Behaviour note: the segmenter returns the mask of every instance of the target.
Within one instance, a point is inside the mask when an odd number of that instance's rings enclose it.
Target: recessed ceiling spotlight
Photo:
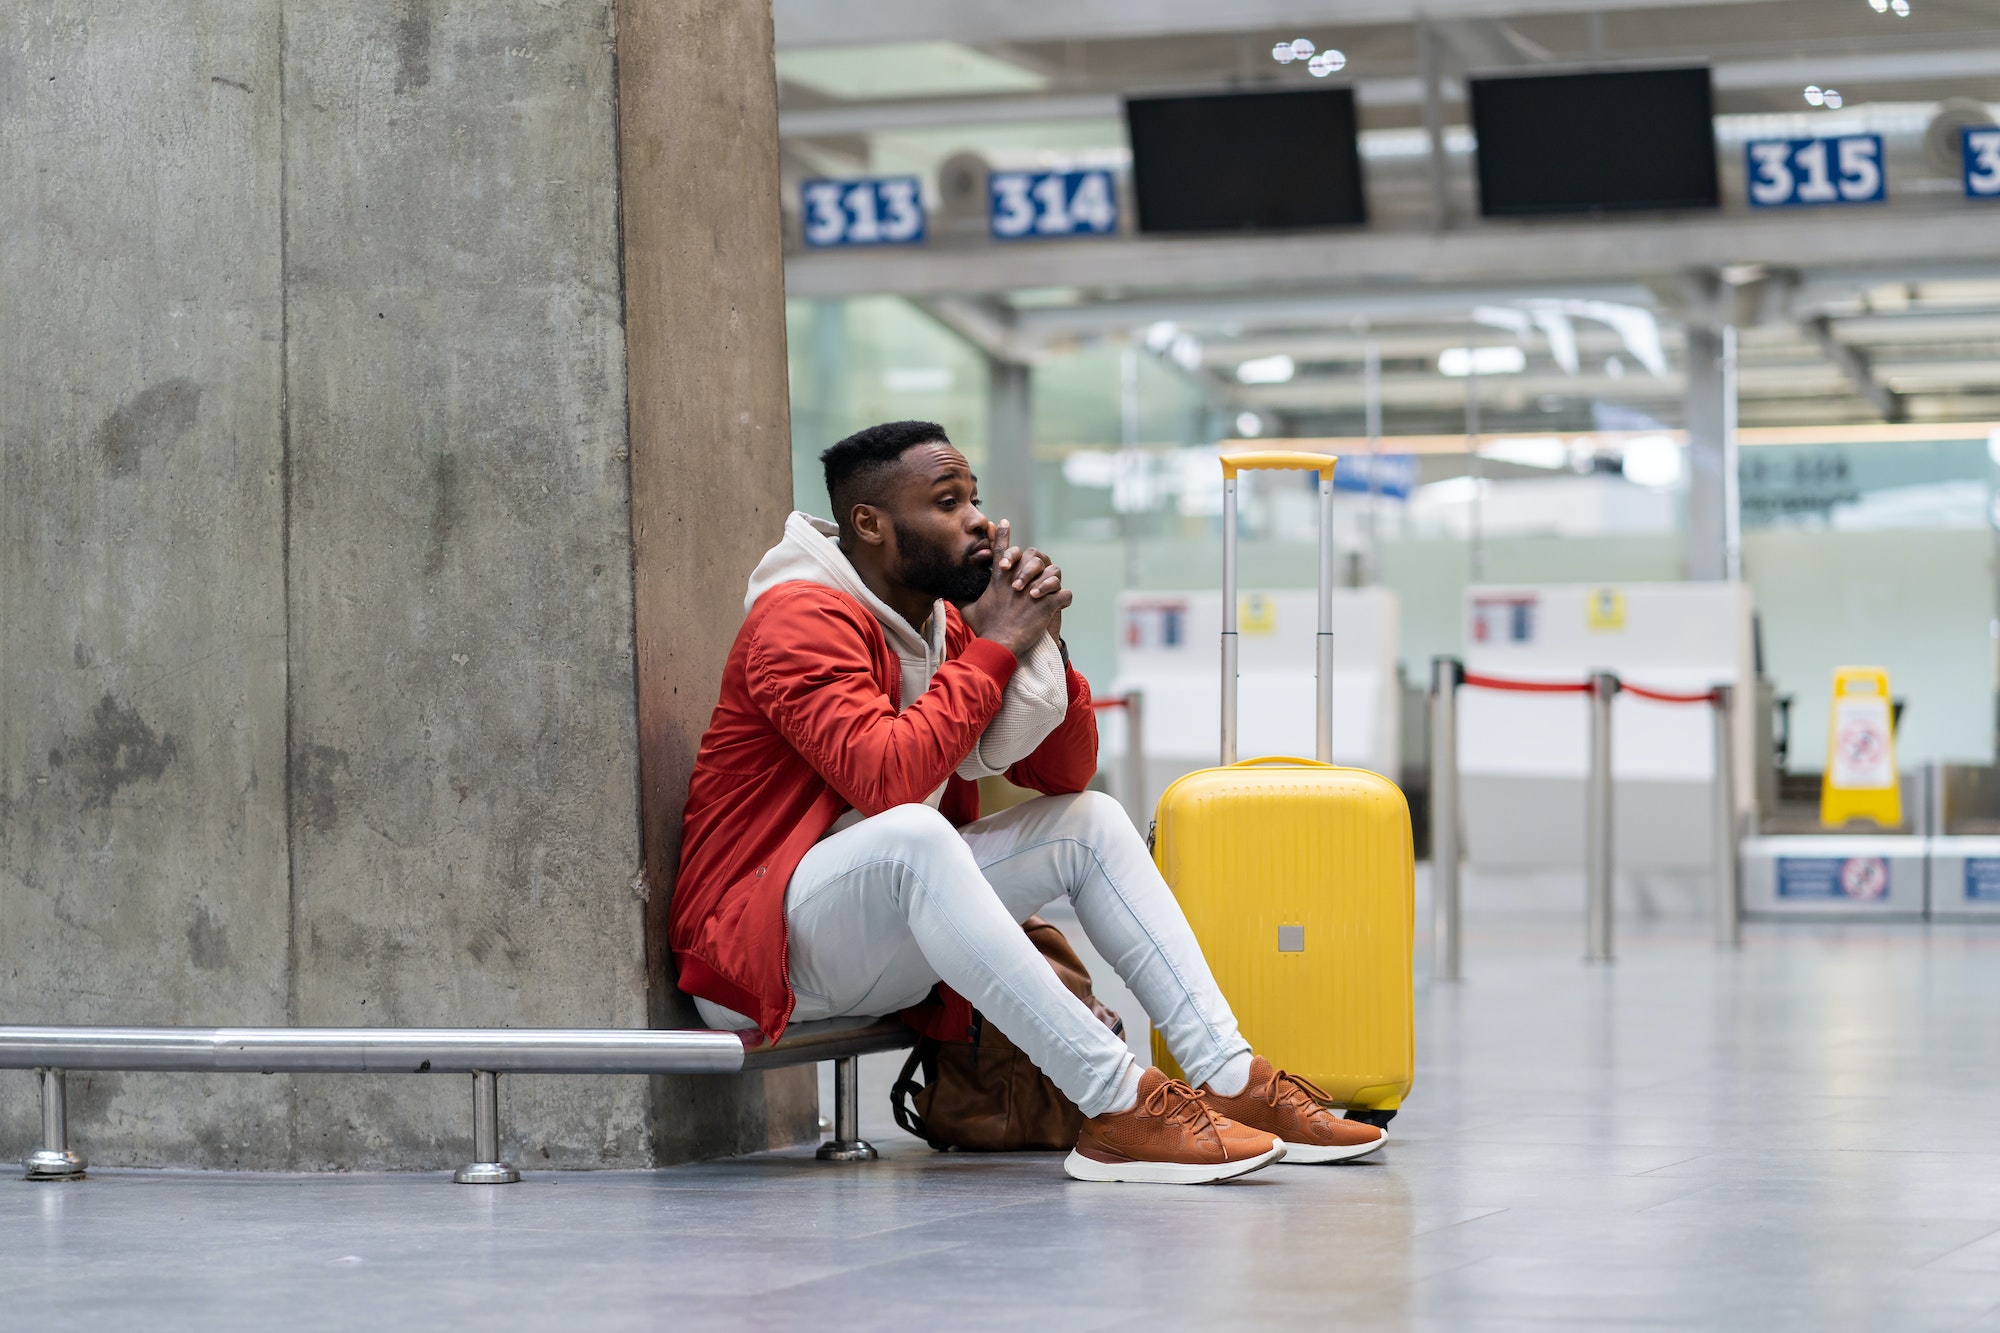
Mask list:
[[[1315,52],[1315,44],[1306,38],[1298,38],[1291,43],[1292,58],[1301,60],[1310,58]]]
[[[1312,57],[1309,62],[1309,71],[1314,77],[1324,78],[1344,68],[1346,61],[1345,53],[1337,49],[1329,48]]]
[[[1275,44],[1272,50],[1273,59],[1279,64],[1290,64],[1295,58],[1292,52],[1292,44],[1287,41],[1282,41]],[[1886,8],[1886,0],[1882,1]]]
[[[1808,104],[1816,107],[1824,104],[1825,95],[1821,88],[1815,85],[1808,85],[1803,91],[1803,98]]]
[[[1908,17],[1911,11],[1909,0],[1890,0],[1890,11],[1898,17]]]
[[[1263,422],[1256,412],[1246,410],[1238,414],[1235,421],[1236,432],[1242,438],[1255,438],[1261,435],[1263,430]]]
[[[1868,0],[1869,5],[1872,10],[1877,13],[1887,13],[1889,6],[1889,0]]]
[[[1839,109],[1843,104],[1842,96],[1837,90],[1829,88],[1824,91],[1824,102],[1826,107],[1830,109]]]

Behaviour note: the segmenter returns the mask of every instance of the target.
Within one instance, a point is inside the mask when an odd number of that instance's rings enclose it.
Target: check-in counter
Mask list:
[[[1940,763],[1931,769],[1934,803],[1929,850],[1930,912],[1937,920],[2000,918],[2000,768]]]
[[[1928,839],[1920,835],[1830,833],[1761,835],[1744,839],[1741,863],[1741,891],[1745,916],[1807,916],[1859,919],[1922,920],[1929,905]]]

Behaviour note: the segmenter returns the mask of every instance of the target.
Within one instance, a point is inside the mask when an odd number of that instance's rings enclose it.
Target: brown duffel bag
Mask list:
[[[1075,1147],[1083,1120],[1082,1113],[1018,1047],[974,1010],[968,1041],[941,1041],[931,1037],[920,1038],[890,1091],[892,1110],[898,1125],[938,1150],[1001,1151],[1061,1151]],[[1124,1035],[1122,1019],[1095,998],[1089,973],[1060,930],[1040,916],[1030,916],[1022,928],[1059,977],[1115,1034]]]

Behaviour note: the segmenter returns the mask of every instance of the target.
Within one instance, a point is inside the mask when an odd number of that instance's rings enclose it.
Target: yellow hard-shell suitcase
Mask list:
[[[1385,1124],[1410,1090],[1414,1066],[1413,987],[1414,861],[1409,807],[1397,786],[1379,774],[1331,765],[1331,456],[1253,451],[1225,456],[1222,766],[1187,774],[1168,788],[1157,804],[1154,858],[1184,911],[1246,1039],[1275,1066],[1306,1077],[1357,1118]],[[1318,761],[1286,757],[1236,761],[1236,475],[1266,467],[1320,472],[1321,570],[1318,654]],[[1176,1077],[1180,1073],[1156,1033],[1154,1061]]]

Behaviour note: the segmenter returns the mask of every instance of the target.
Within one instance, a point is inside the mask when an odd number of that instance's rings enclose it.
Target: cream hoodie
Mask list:
[[[901,667],[901,708],[906,709],[922,694],[945,659],[945,603],[941,600],[934,605],[927,638],[869,590],[837,545],[837,526],[800,511],[788,516],[782,541],[763,556],[750,578],[745,601],[746,612],[761,594],[784,582],[806,581],[835,589],[859,600],[877,619]],[[1008,767],[1030,755],[1063,720],[1068,707],[1067,680],[1060,652],[1052,637],[1045,636],[1008,682],[1001,708],[955,771],[968,780],[1003,774]],[[935,808],[942,796],[942,787],[927,800]],[[835,829],[846,827],[856,812],[850,812]]]

